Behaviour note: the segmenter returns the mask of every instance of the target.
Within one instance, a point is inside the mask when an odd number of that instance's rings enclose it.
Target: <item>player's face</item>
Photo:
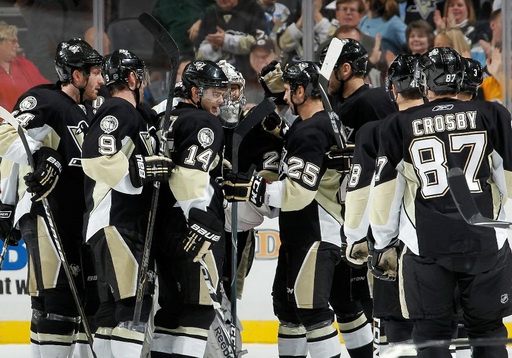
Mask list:
[[[84,95],[85,99],[91,100],[95,100],[97,98],[100,88],[104,83],[104,81],[101,70],[100,66],[91,67],[88,81],[85,90]]]
[[[352,2],[348,2],[338,5],[335,14],[336,19],[339,21],[340,25],[346,25],[352,27],[358,27],[359,23],[362,18],[362,13],[359,12],[359,8],[357,0]]]
[[[228,88],[208,88],[204,90],[203,95],[201,99],[201,105],[203,109],[209,112],[214,115],[220,115],[220,106],[228,96],[229,92]]]
[[[251,67],[258,73],[260,73],[264,66],[268,65],[274,58],[273,53],[267,49],[259,47],[252,50],[249,57]]]
[[[424,31],[416,29],[412,29],[410,33],[408,41],[408,45],[410,50],[412,54],[423,54],[427,52],[429,46],[427,34]]]
[[[340,90],[341,82],[336,79],[334,70],[335,71],[339,71],[339,69],[334,69],[331,73],[328,83],[328,94],[330,95],[334,95],[338,94],[339,90]]]

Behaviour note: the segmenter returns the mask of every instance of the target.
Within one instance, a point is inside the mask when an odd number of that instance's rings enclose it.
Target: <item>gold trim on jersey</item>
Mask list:
[[[397,184],[397,180],[395,177],[394,179],[376,186],[374,189],[370,214],[370,222],[374,225],[385,225],[388,223],[390,216],[390,210],[395,197],[396,188]]]
[[[40,215],[36,217],[38,247],[38,251],[40,263],[41,275],[44,289],[55,288],[56,286],[61,264],[57,250],[54,245],[47,226],[44,220]]]
[[[284,178],[284,188],[282,198],[282,205],[281,210],[285,212],[288,211],[297,211],[303,209],[313,201],[317,193],[317,190],[309,190],[305,188],[298,183],[294,181],[289,178]]]
[[[19,139],[19,135],[14,127],[4,122],[0,126],[0,138],[3,138],[0,142],[0,156],[2,157],[7,153],[8,153],[12,145],[15,141],[15,140]]]
[[[403,198],[404,208],[412,225],[416,228],[416,223],[415,204],[418,190],[420,187],[420,183],[417,179],[417,174],[415,169],[412,164],[407,162],[403,162],[404,167],[403,169],[403,173],[407,181],[407,183],[404,189],[404,194]],[[409,179],[413,177],[413,180]]]
[[[340,188],[341,175],[337,171],[333,169],[327,169],[322,178],[316,194],[315,199],[320,206],[327,212],[332,216],[342,225],[343,223],[343,219],[341,213],[341,206],[338,201],[338,192]]]
[[[368,205],[371,186],[366,186],[352,191],[348,191],[346,195],[345,204],[347,208],[345,218],[345,228],[354,229],[358,229],[362,221],[365,216],[365,212]]]
[[[37,339],[39,343],[39,344],[64,343],[70,344],[73,343],[75,336],[73,335],[67,335],[51,334],[37,333]]]
[[[403,259],[405,255],[409,250],[404,244],[404,248],[399,258],[398,267],[398,276],[399,274],[398,280],[399,298],[401,309],[402,314],[404,318],[409,319],[409,312],[406,301],[405,294],[404,284],[403,267]]]
[[[137,280],[139,266],[136,259],[133,255],[130,249],[121,235],[114,226],[109,226],[104,228],[105,237],[109,250],[112,259],[112,263],[115,273],[120,299],[136,296]]]
[[[204,197],[210,180],[210,176],[208,172],[196,169],[187,168],[180,166],[176,166],[173,170],[169,180],[169,184],[172,192],[177,201],[186,201]]]
[[[114,188],[128,173],[129,166],[128,157],[122,152],[120,151],[111,156],[101,156],[93,158],[82,158],[82,166],[85,174],[97,182],[106,183],[110,188]]]
[[[362,314],[355,320],[350,322],[342,323],[338,322],[338,325],[341,332],[347,332],[354,331],[354,330],[363,326],[367,323],[368,319],[367,318],[364,314]]]
[[[296,303],[298,308],[304,308],[309,309],[313,308],[314,302],[315,280],[316,266],[318,253],[318,249],[322,241],[317,241],[312,244],[307,253],[296,278],[294,288],[294,292]]]

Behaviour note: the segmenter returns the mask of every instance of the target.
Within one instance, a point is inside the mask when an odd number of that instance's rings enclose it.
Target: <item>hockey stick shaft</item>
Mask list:
[[[237,358],[237,349],[236,344],[230,338],[230,334],[223,325],[225,325],[224,316],[221,310],[221,303],[218,297],[208,268],[203,257],[199,261],[201,268],[201,272],[205,281],[209,294],[213,302],[213,305],[218,323],[221,330],[221,334],[223,338],[226,342],[229,345],[230,349],[227,356],[224,357]],[[232,316],[232,320],[236,319],[236,317]]]
[[[2,249],[2,251],[0,255],[0,272],[2,269],[3,263],[5,259],[6,254],[8,250],[8,237],[4,238],[4,243]]]
[[[483,227],[508,229],[512,228],[512,222],[496,220],[483,216],[477,206],[468,186],[464,173],[461,168],[455,167],[456,168],[451,168],[448,174],[448,181],[451,194],[456,205],[461,215],[468,224]]]
[[[144,12],[139,17],[139,21],[153,36],[171,60],[171,78],[166,107],[163,124],[162,137],[158,153],[161,157],[166,154],[167,134],[170,124],[170,112],[171,112],[177,73],[179,56],[178,48],[174,40],[164,27],[151,14]],[[138,325],[140,320],[145,289],[147,285],[150,256],[156,218],[160,188],[160,182],[155,182],[151,201],[142,258],[138,276],[139,278],[137,289],[135,306],[133,320],[133,325]]]
[[[69,284],[71,292],[83,326],[92,353],[95,358],[97,357],[93,349],[93,338],[84,309],[81,302],[71,269],[64,250],[61,238],[58,232],[56,223],[49,203],[47,198],[42,198],[41,202],[43,206],[49,230],[50,236],[54,244]],[[19,125],[16,119],[4,108],[0,106],[0,116],[9,122],[16,129],[24,147],[30,167],[31,167],[34,172],[36,166],[24,131],[23,127]]]

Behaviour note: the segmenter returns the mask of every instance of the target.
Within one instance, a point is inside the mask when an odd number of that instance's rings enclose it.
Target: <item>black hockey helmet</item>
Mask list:
[[[220,66],[213,62],[208,60],[195,60],[188,64],[183,71],[182,80],[185,94],[190,96],[190,91],[192,87],[198,87],[200,96],[201,96],[204,89],[212,87],[221,88],[229,88],[229,82],[227,77]]]
[[[283,79],[284,83],[288,83],[292,92],[295,92],[299,85],[302,85],[305,89],[306,96],[320,97],[319,82],[320,70],[317,64],[311,61],[302,61],[291,65],[287,65],[283,74]]]
[[[141,83],[146,81],[147,84],[149,76],[144,61],[140,59],[132,52],[125,49],[118,49],[111,54],[105,57],[102,66],[103,75],[107,86],[117,82],[121,82],[128,83],[129,74],[133,71]]]
[[[92,66],[101,66],[102,60],[102,56],[86,42],[80,38],[73,38],[67,41],[64,41],[58,44],[54,61],[55,63],[55,68],[60,81],[66,83],[72,81],[72,72],[77,69],[83,70],[86,75],[88,75]]]
[[[475,95],[477,94],[478,87],[480,86],[483,80],[483,70],[481,64],[477,60],[470,58],[464,58],[463,56],[462,60],[464,65],[464,75],[460,91],[463,92],[471,93]]]
[[[386,90],[392,94],[392,85],[395,85],[396,90],[399,94],[404,91],[416,88],[422,93],[423,93],[425,83],[420,74],[418,70],[417,72],[420,56],[416,55],[402,54],[396,57],[389,67],[386,79]]]
[[[462,82],[464,74],[464,66],[460,54],[452,48],[446,47],[437,47],[422,56],[420,61],[421,69],[425,73],[427,86],[429,90],[436,92],[442,92],[455,93],[459,92]]]
[[[351,66],[354,75],[360,75],[364,76],[367,72],[368,62],[368,54],[367,50],[363,47],[361,43],[353,39],[344,38],[340,40],[343,45],[343,47],[334,68],[335,72],[341,65],[348,62]]]

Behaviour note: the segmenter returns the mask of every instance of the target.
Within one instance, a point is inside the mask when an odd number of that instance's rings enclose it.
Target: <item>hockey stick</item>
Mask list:
[[[327,95],[328,81],[342,51],[345,44],[345,42],[335,37],[331,40],[320,70],[319,89],[325,109],[328,113],[330,118],[332,127],[335,134],[336,141],[339,148],[341,149],[345,148],[348,140],[345,129],[343,124],[336,114],[333,112],[331,104]]]
[[[57,229],[56,223],[48,200],[45,196],[41,201],[43,206],[49,229],[50,236],[55,246],[69,284],[72,295],[83,325],[86,336],[92,353],[94,358],[98,358],[97,357],[93,349],[93,337],[86,316],[83,306],[82,306],[78,292],[68,260],[64,251],[62,241]],[[36,166],[23,128],[13,116],[4,108],[0,106],[0,117],[4,119],[16,129],[21,140],[27,156],[28,162],[32,170],[35,171]]]
[[[227,345],[228,349],[223,349],[223,356],[227,358],[237,358],[237,353],[236,340],[233,342],[230,338],[230,332],[227,331],[225,327],[225,320],[224,315],[221,310],[221,306],[220,301],[217,296],[209,270],[204,260],[204,258],[200,258],[199,262],[201,267],[201,272],[205,281],[209,294],[213,302],[213,307],[215,311],[216,319],[220,328],[220,332],[215,332],[219,345],[221,348],[224,346],[223,342],[219,341],[219,337],[217,337],[217,333],[219,333],[221,338],[225,341],[225,345]],[[236,317],[232,315],[232,320],[236,320]]]
[[[8,238],[4,238],[4,245],[3,243],[2,251],[0,255],[0,272],[2,269],[3,264],[8,248]]]
[[[471,225],[483,227],[507,229],[512,228],[512,222],[496,220],[483,216],[478,208],[470,191],[464,174],[461,168],[456,167],[450,169],[448,175],[448,181],[451,194],[456,205],[460,213],[466,222]]]
[[[271,99],[267,98],[260,103],[238,124],[233,133],[232,150],[232,172],[236,174],[238,171],[238,159],[239,149],[242,141],[245,136],[268,115],[274,111],[276,107],[274,102]],[[230,294],[232,319],[231,326],[231,338],[236,352],[236,331],[237,309],[237,261],[237,247],[238,237],[237,233],[238,225],[238,203],[233,201],[232,206],[231,228],[232,236],[231,265],[231,296]]]
[[[161,156],[165,155],[167,142],[166,138],[170,122],[170,111],[171,113],[179,58],[179,50],[175,41],[167,31],[151,14],[144,12],[139,16],[138,20],[153,36],[171,60],[171,78],[165,113],[162,128],[162,141],[161,141],[158,154]],[[139,326],[140,322],[144,293],[148,277],[150,254],[157,210],[160,187],[160,182],[156,181],[154,185],[150,209],[148,217],[148,223],[140,268],[138,276],[138,282],[133,320],[133,326]]]

